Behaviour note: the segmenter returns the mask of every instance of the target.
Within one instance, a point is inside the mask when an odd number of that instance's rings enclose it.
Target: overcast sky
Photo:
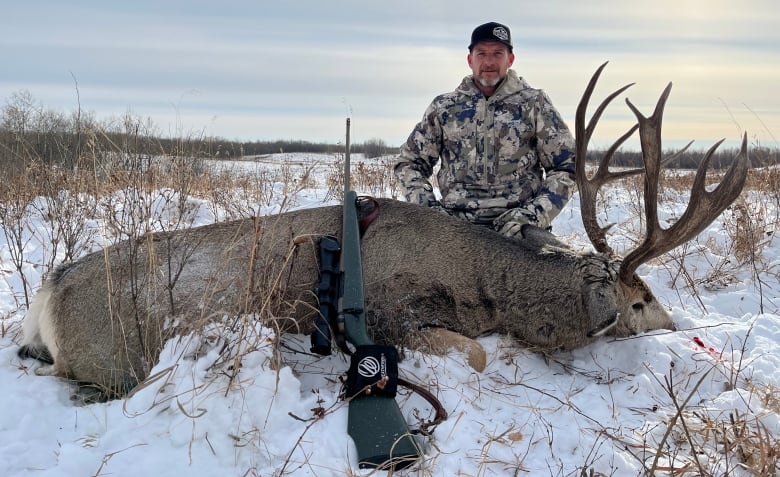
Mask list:
[[[104,119],[129,113],[152,119],[166,136],[201,134],[246,140],[298,139],[336,143],[344,137],[344,117],[352,117],[354,143],[377,137],[394,146],[403,142],[434,96],[454,89],[468,72],[466,58],[470,34],[474,26],[491,20],[505,23],[512,31],[516,57],[514,69],[536,87],[544,89],[573,129],[575,106],[592,72],[604,61],[610,61],[596,93],[598,99],[625,83],[637,82],[625,95],[649,115],[667,82],[675,83],[664,117],[664,145],[674,147],[693,138],[700,149],[723,137],[735,145],[744,130],[752,143],[780,147],[780,4],[775,0],[655,0],[651,2],[623,1],[395,0],[391,2],[300,0],[291,1],[137,0],[131,2],[34,0],[3,3],[0,16],[0,100],[4,106],[14,92],[27,91],[46,108],[73,112],[78,105]],[[615,102],[602,120],[595,143],[600,146],[629,128],[633,118],[622,100]]]

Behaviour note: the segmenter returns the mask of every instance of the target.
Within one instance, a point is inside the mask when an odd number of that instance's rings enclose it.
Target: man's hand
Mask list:
[[[550,225],[549,221],[546,216],[542,213],[537,214],[533,205],[508,210],[494,221],[494,228],[501,234],[508,237],[521,239],[523,225],[530,224],[546,230]]]
[[[452,216],[451,215],[453,214],[451,212],[439,203],[436,204],[432,205],[431,204],[430,208],[446,215]]]

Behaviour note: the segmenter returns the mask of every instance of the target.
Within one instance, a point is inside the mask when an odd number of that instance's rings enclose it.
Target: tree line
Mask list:
[[[93,112],[85,112],[80,109],[69,113],[44,108],[29,92],[23,91],[11,94],[0,112],[0,170],[7,171],[23,167],[31,160],[45,164],[56,164],[68,168],[124,154],[149,157],[164,156],[221,159],[230,159],[279,153],[344,153],[344,145],[302,140],[238,141],[208,136],[196,132],[178,137],[166,137],[151,120],[130,114],[98,121]],[[398,154],[398,147],[387,145],[382,139],[374,138],[361,143],[351,144],[351,151],[372,158]],[[755,146],[750,149],[754,166],[776,165],[780,156],[777,150]],[[617,167],[640,167],[643,161],[639,151],[621,150],[615,154],[612,164]],[[670,167],[696,169],[702,158],[702,151],[682,152]],[[725,148],[716,152],[712,160],[712,168],[726,168],[736,155],[737,150]],[[599,160],[606,151],[589,151],[587,161]]]
[[[101,120],[96,119],[95,114],[78,109],[70,113],[44,108],[27,90],[11,94],[0,112],[0,169],[7,170],[22,167],[31,160],[46,164],[55,164],[70,167],[108,155],[129,154],[153,157],[166,156],[220,159],[227,159],[287,152],[320,153],[343,153],[345,145],[301,140],[239,141],[210,136],[197,132],[192,132],[176,137],[165,136],[152,120],[128,113],[120,116]],[[383,139],[373,138],[360,143],[352,143],[351,152],[364,154],[369,158],[397,154],[398,148],[387,145]]]

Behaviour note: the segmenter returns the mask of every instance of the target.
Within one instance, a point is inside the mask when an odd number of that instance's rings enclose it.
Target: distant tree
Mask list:
[[[374,158],[382,156],[388,153],[388,147],[384,140],[377,138],[373,138],[368,140],[363,143],[363,152],[366,158]]]

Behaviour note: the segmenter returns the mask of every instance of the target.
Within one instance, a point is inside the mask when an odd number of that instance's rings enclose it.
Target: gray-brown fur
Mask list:
[[[173,233],[154,234],[138,241],[122,243],[58,268],[35,299],[47,300],[43,314],[35,303],[27,319],[40,320],[41,329],[51,323],[53,338],[25,335],[25,350],[48,347],[55,359],[52,373],[123,394],[148,375],[166,338],[211,319],[246,312],[277,318],[293,317],[298,331],[310,332],[315,308],[314,290],[318,279],[314,241],[320,235],[341,235],[341,207],[324,207],[264,218],[217,224]],[[623,336],[650,329],[673,327],[667,313],[641,282],[631,290],[617,280],[617,262],[597,253],[582,254],[536,240],[525,243],[420,206],[380,199],[380,214],[362,238],[362,249],[366,302],[371,331],[377,341],[403,345],[407,333],[428,326],[443,327],[473,338],[487,332],[508,333],[526,344],[547,349],[576,348],[595,339],[588,334],[621,316],[611,333]],[[270,290],[276,293],[270,307],[263,305]]]

